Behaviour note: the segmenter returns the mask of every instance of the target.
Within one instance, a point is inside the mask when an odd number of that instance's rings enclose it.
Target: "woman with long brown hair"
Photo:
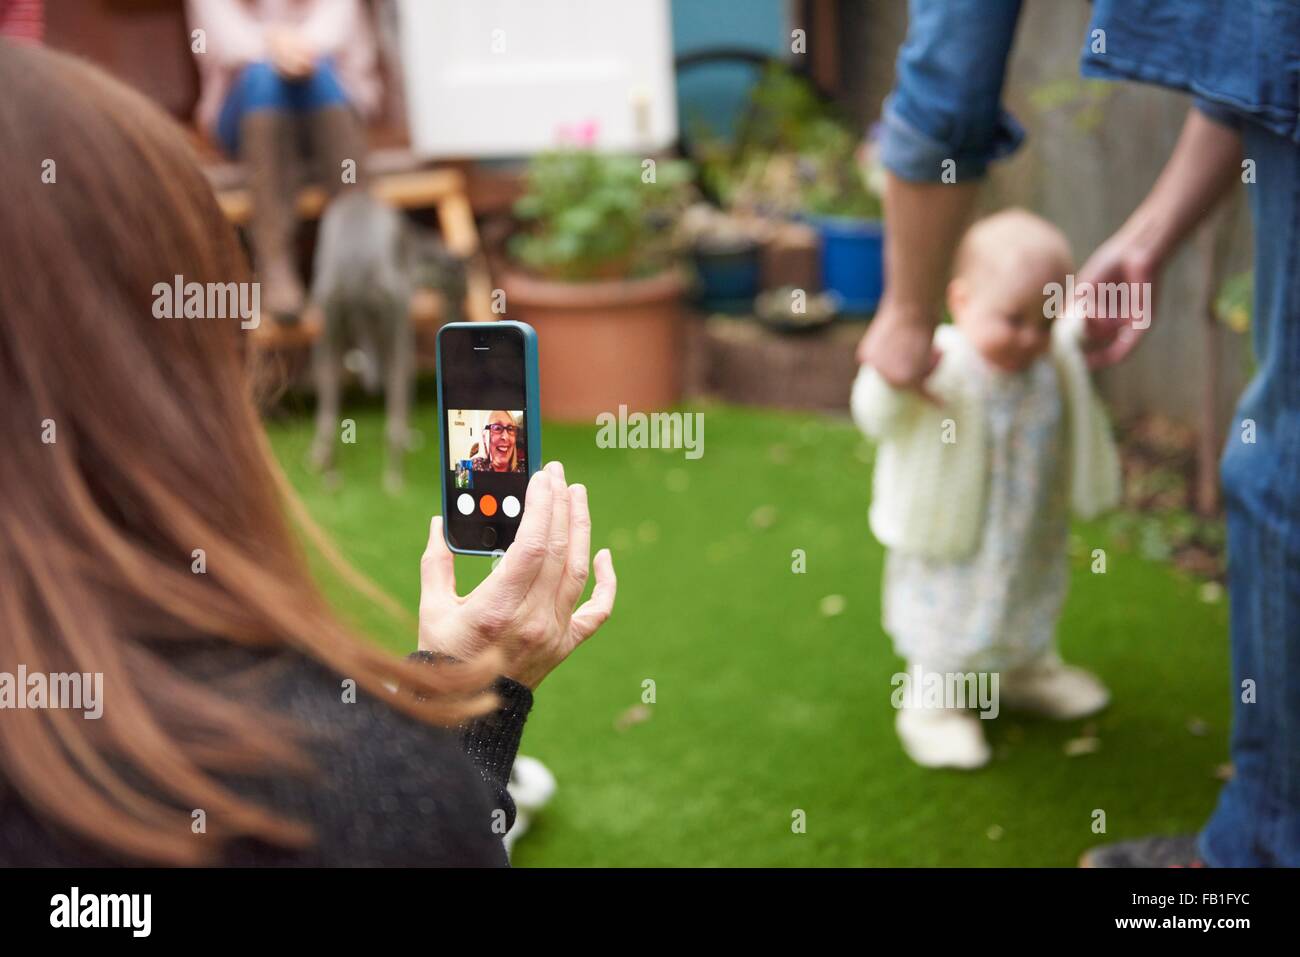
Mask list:
[[[339,623],[312,581],[286,509],[309,536],[316,534],[269,454],[250,394],[239,315],[155,319],[156,285],[247,283],[243,255],[180,131],[147,100],[73,57],[0,43],[0,417],[0,675],[102,675],[102,716],[54,707],[0,707],[0,864],[118,863],[504,864],[501,836],[514,811],[504,787],[536,684],[609,616],[616,590],[610,555],[597,553],[594,594],[575,611],[587,578],[590,526],[585,490],[553,463],[532,478],[519,535],[496,570],[468,596],[459,597],[437,517],[423,558],[418,655],[401,660],[357,638]]]

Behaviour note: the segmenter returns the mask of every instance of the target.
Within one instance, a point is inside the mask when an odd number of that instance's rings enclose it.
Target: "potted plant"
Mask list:
[[[673,222],[684,204],[690,169],[681,161],[661,160],[650,168],[638,157],[602,154],[586,149],[567,149],[537,156],[530,164],[524,193],[513,209],[523,229],[509,240],[510,264],[502,281],[509,315],[533,325],[542,342],[539,352],[542,401],[547,417],[585,421],[625,404],[632,411],[670,407],[681,397],[684,278],[678,268]]]
[[[749,313],[760,288],[760,256],[770,225],[765,219],[726,211],[702,202],[689,207],[681,218],[679,230],[683,243],[690,251],[696,279],[696,296],[700,308],[708,312]]]
[[[806,215],[821,237],[822,286],[838,299],[840,311],[866,315],[875,311],[883,291],[883,246],[882,205],[878,194],[871,188],[856,140],[847,129],[830,120],[810,130],[805,155],[807,174],[802,195]]]
[[[805,232],[799,240],[773,227],[767,235],[768,255],[764,257],[763,287],[791,286],[811,293],[817,285],[832,294],[842,312],[869,313],[876,308],[883,288],[883,245],[878,184],[869,181],[870,153],[860,149],[853,127],[808,79],[781,65],[772,65],[755,87],[733,142],[725,144],[706,135],[697,135],[703,189],[728,212],[748,212],[789,224],[784,229]]]
[[[767,291],[791,286],[813,294],[820,288],[819,239],[811,226],[796,219],[800,211],[799,149],[807,125],[828,113],[829,107],[808,80],[781,64],[771,63],[753,89],[732,137],[724,138],[698,123],[690,138],[703,192],[734,224],[744,224],[747,242],[734,241],[728,245],[711,229],[693,245],[706,301],[715,286],[722,288],[722,282],[711,282],[710,278],[746,279],[747,312],[755,306],[749,284]]]

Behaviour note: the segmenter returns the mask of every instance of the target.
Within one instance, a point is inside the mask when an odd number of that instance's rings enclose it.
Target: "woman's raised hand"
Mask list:
[[[567,485],[562,465],[554,461],[530,478],[522,518],[515,540],[490,575],[465,597],[456,593],[453,554],[445,543],[441,516],[432,519],[427,547],[421,561],[421,597],[419,615],[419,649],[467,660],[489,649],[498,649],[505,658],[504,674],[534,689],[579,644],[594,633],[610,616],[618,587],[609,550],[601,549],[593,561],[597,581],[590,598],[574,610],[588,578],[591,525],[586,489],[582,484]]]

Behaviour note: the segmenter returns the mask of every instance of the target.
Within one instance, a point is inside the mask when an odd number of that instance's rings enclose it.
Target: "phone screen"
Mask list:
[[[439,333],[439,375],[441,379],[445,520],[449,542],[454,548],[476,552],[503,551],[513,542],[522,514],[529,474],[541,465],[528,461],[530,419],[524,334],[515,326],[494,323],[475,327],[447,326]]]

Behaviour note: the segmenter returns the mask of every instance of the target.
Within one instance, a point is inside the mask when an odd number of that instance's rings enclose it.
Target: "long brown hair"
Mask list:
[[[311,841],[310,828],[233,793],[218,779],[221,773],[257,774],[310,768],[301,741],[263,710],[185,676],[169,660],[174,643],[221,642],[257,649],[297,651],[414,716],[445,724],[487,707],[486,668],[433,669],[399,659],[356,637],[338,622],[310,578],[302,547],[285,512],[304,515],[269,453],[251,396],[239,318],[155,319],[153,288],[158,282],[245,282],[251,278],[241,249],[180,129],[146,99],[81,61],[64,55],[0,44],[0,373],[0,673],[102,673],[104,708],[100,721],[66,710],[0,710],[0,776],[40,814],[110,852],[141,861],[188,864],[212,860],[225,840],[242,835],[293,848]],[[206,813],[206,835],[191,834],[193,808]],[[206,574],[194,574],[195,548],[205,552]]]

